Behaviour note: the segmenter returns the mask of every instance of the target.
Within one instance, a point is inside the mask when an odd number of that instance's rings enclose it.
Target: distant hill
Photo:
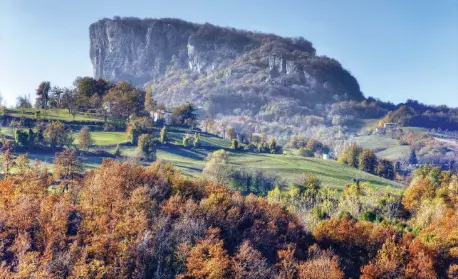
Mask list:
[[[188,101],[198,105],[211,115],[242,115],[261,123],[270,123],[278,121],[292,127],[299,125],[290,121],[295,116],[313,115],[324,116],[323,106],[340,101],[363,101],[364,97],[357,80],[334,59],[317,55],[312,43],[302,38],[284,38],[276,35],[259,33],[220,27],[209,24],[195,24],[176,19],[157,19],[117,18],[100,20],[90,26],[91,49],[90,53],[95,76],[114,81],[127,80],[138,86],[148,85],[155,99],[168,105],[177,105]]]
[[[148,90],[157,101],[170,107],[190,102],[198,106],[202,113],[226,121],[239,132],[246,130],[253,132],[264,132],[286,142],[291,134],[306,134],[308,127],[356,127],[364,119],[381,119],[385,122],[395,122],[400,125],[458,130],[458,109],[428,106],[412,100],[396,105],[369,97],[365,98],[356,79],[335,59],[317,55],[312,43],[303,38],[286,38],[275,35],[220,27],[209,24],[196,24],[177,19],[154,19],[120,18],[99,20],[90,26],[90,53],[95,77],[115,81],[125,80]]]

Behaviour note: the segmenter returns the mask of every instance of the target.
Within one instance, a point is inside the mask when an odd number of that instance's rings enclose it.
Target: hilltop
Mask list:
[[[91,48],[90,52],[95,78],[102,78],[113,81],[127,80],[138,86],[145,86],[152,94],[154,99],[169,106],[175,106],[188,102],[198,105],[204,114],[222,118],[230,116],[245,116],[247,129],[254,129],[258,126],[268,127],[276,134],[297,133],[301,122],[315,121],[314,117],[325,117],[330,108],[330,104],[340,101],[361,101],[365,99],[357,81],[337,60],[324,56],[317,55],[312,43],[301,37],[295,38],[284,38],[276,35],[253,32],[215,26],[211,24],[197,24],[175,19],[156,19],[117,18],[100,20],[90,26]]]

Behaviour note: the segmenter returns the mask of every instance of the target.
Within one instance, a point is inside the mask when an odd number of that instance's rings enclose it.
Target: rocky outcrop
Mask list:
[[[156,100],[169,106],[174,106],[187,102],[191,102],[207,110],[211,115],[246,115],[268,122],[289,120],[295,115],[312,114],[326,116],[325,106],[339,100],[360,100],[364,98],[356,79],[335,60],[324,56],[317,56],[313,44],[302,38],[285,38],[270,34],[264,34],[214,26],[210,24],[196,24],[174,19],[156,19],[116,18],[100,20],[90,26],[91,57],[95,77],[114,81],[127,80],[138,86],[148,86]]]
[[[177,20],[148,20],[130,19],[118,20],[102,20],[90,26],[90,55],[94,70],[94,77],[115,81],[124,80],[128,80],[138,85],[162,77],[168,68],[175,65],[184,67],[183,66],[187,65],[188,59],[187,47],[189,37],[196,32],[196,26],[192,24]]]
[[[255,41],[247,36],[236,33],[227,33],[224,28],[217,28],[208,24],[198,25],[174,19],[151,19],[143,20],[132,18],[126,19],[105,19],[90,25],[90,54],[96,78],[102,78],[115,81],[128,80],[136,84],[141,84],[162,77],[167,70],[172,67],[187,68],[200,74],[209,74],[235,60],[242,52],[250,49],[256,45]],[[225,36],[215,40],[214,36]]]
[[[116,18],[100,20],[90,26],[90,55],[94,69],[95,77],[114,81],[127,80],[138,86],[144,86],[149,88],[155,100],[170,107],[190,102],[205,110],[209,114],[218,118],[231,117],[243,117],[243,124],[253,120],[251,128],[270,127],[270,134],[275,134],[274,130],[278,130],[280,135],[288,135],[300,132],[303,123],[328,122],[330,106],[333,102],[351,100],[362,101],[364,97],[355,78],[334,59],[317,55],[312,43],[302,38],[285,38],[270,34],[264,34],[214,26],[210,24],[195,24],[176,19],[158,19]]]
[[[289,74],[298,69],[293,61],[283,57],[285,51],[282,47],[314,55],[315,51],[310,42],[302,39],[286,39],[273,35],[261,34],[218,27],[208,24],[195,24],[175,19],[148,19],[142,20],[134,18],[100,20],[90,26],[90,55],[94,70],[94,77],[115,81],[128,80],[138,85],[160,79],[171,68],[186,68],[197,73],[207,75],[226,67],[238,59],[242,54],[246,54],[254,49],[262,47],[263,55],[268,57],[271,76],[277,76],[281,74]]]

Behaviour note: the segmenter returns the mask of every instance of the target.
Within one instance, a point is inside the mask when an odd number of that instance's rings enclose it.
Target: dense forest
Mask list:
[[[332,192],[309,175],[287,192],[272,191],[266,198],[232,192],[219,183],[208,180],[186,178],[171,166],[159,162],[147,167],[107,160],[97,169],[83,173],[67,159],[57,174],[50,175],[46,168],[37,165],[32,169],[22,162],[27,158],[22,157],[18,174],[5,175],[0,182],[0,273],[3,278],[353,278],[458,278],[458,241],[456,237],[458,224],[458,177],[434,167],[424,167],[416,171],[408,188],[402,193],[393,189],[376,189],[359,182],[347,186],[342,193]]]

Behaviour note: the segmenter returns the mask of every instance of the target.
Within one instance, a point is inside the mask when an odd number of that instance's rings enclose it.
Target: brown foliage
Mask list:
[[[237,252],[232,259],[232,266],[233,278],[238,279],[263,279],[271,277],[272,271],[267,262],[260,252],[253,248],[249,241],[245,241],[239,248]]]
[[[220,279],[228,277],[230,270],[230,259],[226,251],[223,247],[223,240],[218,239],[219,229],[209,229],[206,237],[200,241],[193,247],[187,260],[187,277],[192,278],[197,278]]]
[[[345,214],[325,220],[316,226],[312,236],[305,231],[295,216],[279,205],[253,195],[245,196],[209,181],[184,177],[169,165],[157,163],[147,167],[107,160],[97,169],[86,173],[83,178],[73,180],[70,190],[57,184],[46,170],[40,171],[40,166],[19,175],[12,174],[0,181],[0,278],[176,278],[323,278],[330,279],[347,277],[384,278],[456,278],[458,259],[458,217],[454,183],[456,178],[436,170],[419,171],[411,187],[421,189],[425,184],[433,187],[414,196],[423,201],[438,201],[447,205],[444,214],[427,223],[414,234],[407,232],[424,209],[424,204],[415,205],[413,198],[404,197],[406,205],[413,204],[413,218],[404,222],[405,230],[398,229],[386,222],[376,224],[357,220]]]
[[[300,264],[298,270],[299,279],[306,279],[310,278],[317,279],[340,279],[344,278],[344,274],[339,266],[339,258],[331,253],[330,251],[324,251],[320,250],[317,246],[312,246],[309,250],[311,257],[310,259]]]
[[[379,225],[364,221],[358,221],[345,214],[340,218],[335,217],[321,223],[316,227],[313,233],[318,243],[324,246],[329,246],[341,257],[349,260],[345,267],[345,272],[353,274],[358,272],[361,266],[365,264],[374,257],[385,241],[395,235],[395,229],[389,226]]]

